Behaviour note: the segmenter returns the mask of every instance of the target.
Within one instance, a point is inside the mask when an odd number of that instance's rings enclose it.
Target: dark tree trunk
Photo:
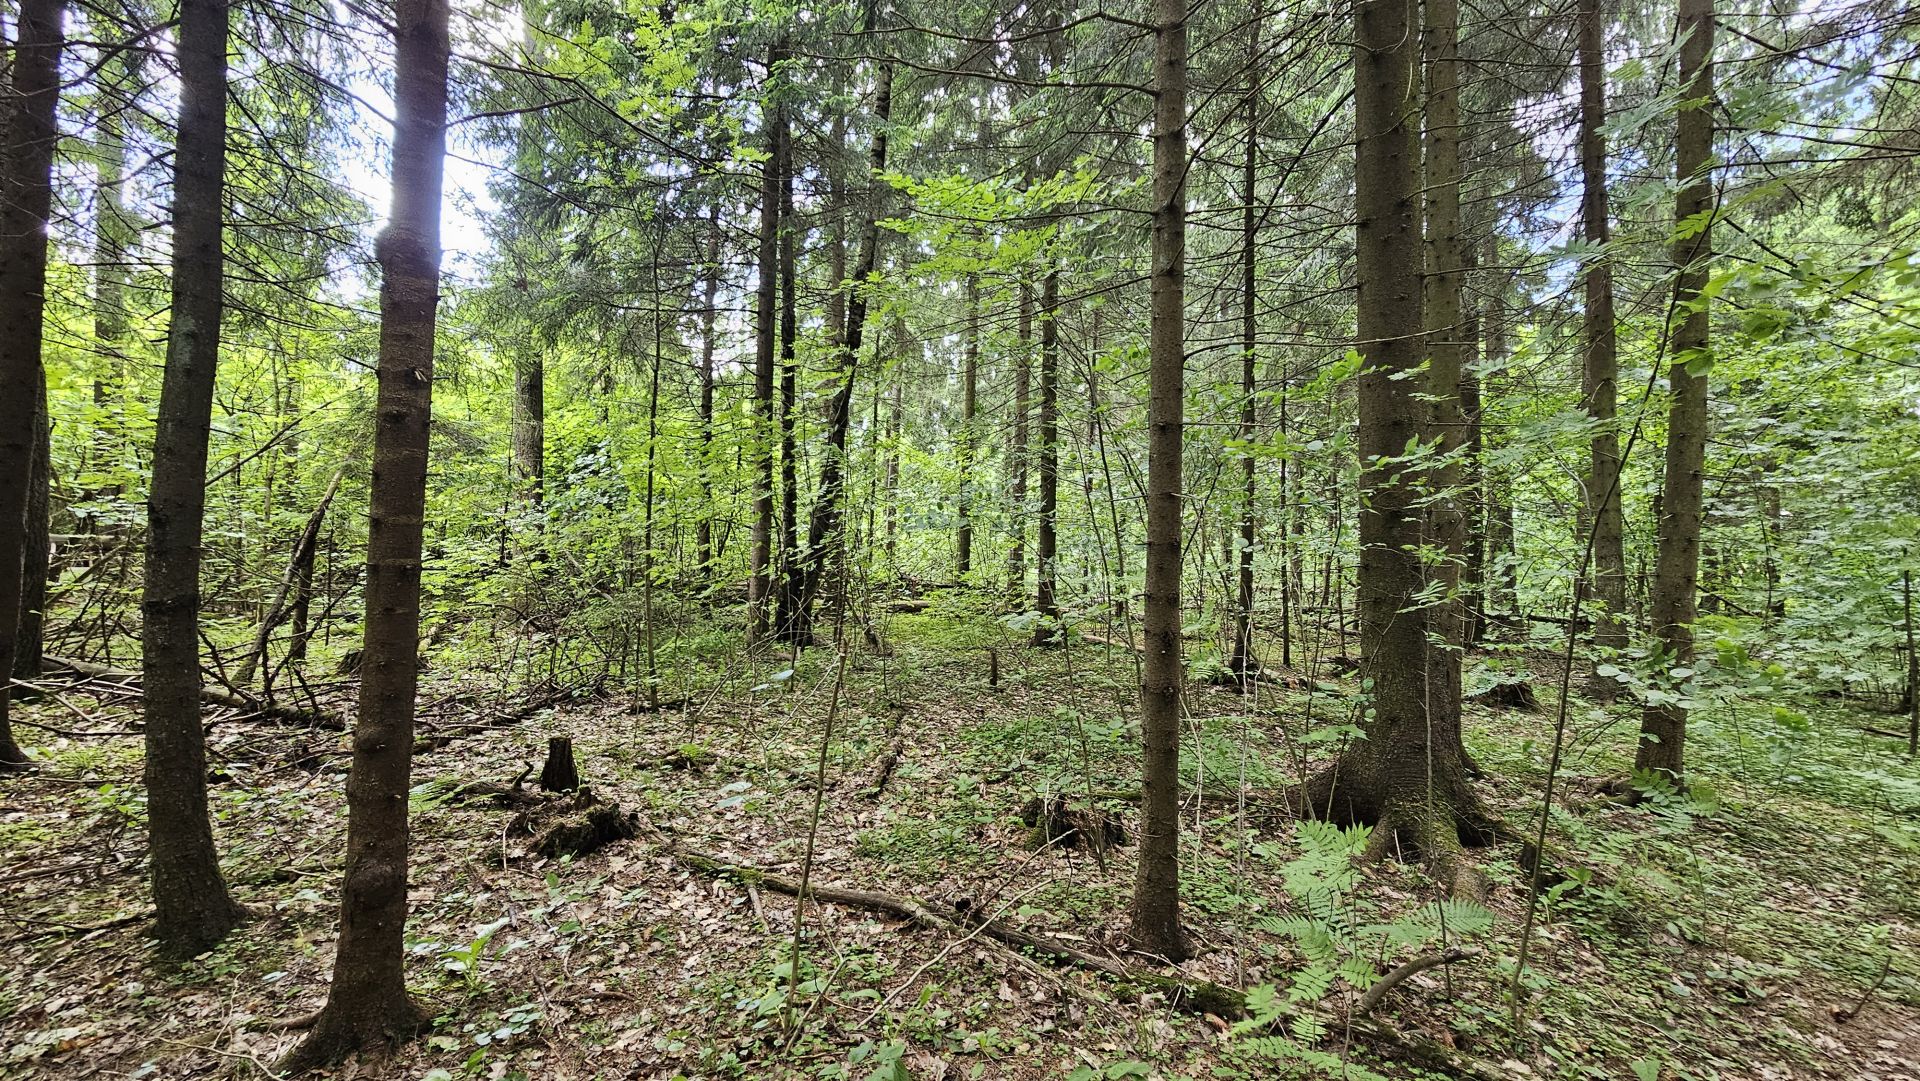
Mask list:
[[[781,175],[786,165],[787,120],[784,106],[779,102],[777,81],[786,53],[784,40],[770,50],[767,78],[762,88],[762,112],[767,126],[768,158],[762,166],[755,316],[755,378],[756,432],[754,442],[755,486],[750,544],[749,613],[749,638],[756,641],[765,637],[770,629],[773,577],[771,561],[774,526],[774,482],[777,419],[775,413],[776,308],[779,265],[780,197],[784,186]]]
[[[843,513],[842,506],[847,468],[846,451],[859,353],[863,344],[869,308],[869,282],[877,267],[881,232],[883,183],[879,180],[886,172],[892,103],[892,63],[882,61],[876,79],[874,122],[868,176],[872,178],[868,191],[860,245],[850,283],[846,311],[845,338],[839,349],[840,380],[829,403],[826,444],[821,464],[818,491],[812,507],[803,561],[795,623],[787,640],[801,647],[813,641],[813,613],[830,554],[839,544]]]
[[[41,674],[44,654],[45,613],[51,545],[51,423],[45,375],[43,369],[33,407],[34,435],[32,465],[22,545],[21,595],[17,646],[11,675],[18,679],[35,679]]]
[[[1626,584],[1620,480],[1620,444],[1617,427],[1617,357],[1613,286],[1609,253],[1610,229],[1606,175],[1607,153],[1602,127],[1605,120],[1604,18],[1599,0],[1580,0],[1579,50],[1580,94],[1579,148],[1583,186],[1582,215],[1586,242],[1592,250],[1585,268],[1583,405],[1593,424],[1585,492],[1591,535],[1580,540],[1591,545],[1595,647],[1606,657],[1625,649],[1629,641],[1625,622]],[[1594,691],[1609,699],[1619,690],[1616,680],[1595,675]]]
[[[1909,717],[1908,741],[1910,757],[1920,756],[1920,650],[1916,650],[1916,637],[1920,632],[1916,630],[1913,597],[1913,573],[1909,570],[1902,573],[1902,589],[1904,624],[1907,653],[1906,686]]]
[[[1357,239],[1358,339],[1364,362],[1358,388],[1360,484],[1358,599],[1363,676],[1372,681],[1372,711],[1362,725],[1367,736],[1345,751],[1337,767],[1306,787],[1304,803],[1314,812],[1349,821],[1375,823],[1374,851],[1400,851],[1425,857],[1454,892],[1480,892],[1469,869],[1457,858],[1462,832],[1477,824],[1477,804],[1446,718],[1428,714],[1428,636],[1433,611],[1419,599],[1428,583],[1419,552],[1424,522],[1417,481],[1399,460],[1424,428],[1417,373],[1421,362],[1421,238],[1416,197],[1416,145],[1408,120],[1419,115],[1418,103],[1408,100],[1417,52],[1407,5],[1396,0],[1363,0],[1356,8]]]
[[[1670,349],[1668,435],[1651,606],[1651,626],[1661,648],[1660,663],[1665,670],[1689,665],[1693,658],[1707,419],[1707,377],[1691,370],[1711,360],[1708,300],[1703,295],[1712,254],[1713,177],[1711,172],[1714,14],[1712,0],[1679,0],[1678,21],[1683,108],[1678,113],[1676,135],[1676,240],[1671,254],[1676,270]],[[1675,702],[1665,702],[1645,707],[1634,771],[1658,771],[1683,780],[1687,709]]]
[[[706,252],[706,275],[703,287],[703,303],[700,315],[701,335],[699,378],[699,478],[702,506],[696,528],[696,549],[699,572],[702,577],[711,574],[714,560],[713,529],[715,513],[712,454],[715,431],[714,411],[716,378],[715,363],[717,310],[716,305],[721,277],[719,208],[710,208]]]
[[[395,118],[392,213],[375,249],[382,272],[381,319],[362,678],[348,789],[348,831],[339,938],[328,999],[311,1032],[282,1065],[289,1073],[339,1059],[352,1051],[384,1049],[413,1036],[426,1020],[406,991],[404,933],[407,914],[409,824],[407,815],[417,689],[421,568],[440,252],[439,228],[446,129],[449,34],[447,0],[397,0],[395,7]]]
[[[1157,0],[1153,84],[1155,88],[1150,299],[1147,524],[1143,625],[1145,644],[1141,687],[1143,777],[1139,860],[1130,916],[1130,935],[1138,949],[1178,962],[1190,954],[1179,911],[1179,727],[1184,676],[1180,614],[1182,457],[1184,396],[1184,303],[1187,148],[1188,12],[1186,0]]]
[[[1032,342],[1032,317],[1033,301],[1031,286],[1023,280],[1018,284],[1017,337],[1014,360],[1013,417],[1007,467],[1010,473],[1010,494],[1008,574],[1008,593],[1017,602],[1024,601],[1026,573],[1026,527],[1029,456],[1029,428],[1031,381],[1029,350]]]
[[[1429,613],[1434,633],[1427,647],[1428,682],[1424,692],[1426,714],[1437,739],[1449,743],[1449,757],[1467,760],[1461,737],[1462,664],[1466,627],[1462,572],[1467,544],[1467,522],[1463,507],[1461,458],[1467,441],[1467,425],[1461,399],[1464,359],[1462,286],[1466,259],[1460,212],[1461,187],[1458,22],[1458,0],[1425,0],[1422,38],[1425,135],[1425,276],[1422,283],[1431,437],[1438,457],[1429,477],[1434,496],[1428,505],[1430,543],[1441,553],[1431,572],[1439,597]]]
[[[548,792],[571,792],[581,788],[571,737],[551,737],[548,741],[548,749],[539,780],[541,788]]]
[[[1240,195],[1242,204],[1240,267],[1241,403],[1237,437],[1242,445],[1240,449],[1242,484],[1237,560],[1236,622],[1228,669],[1247,687],[1261,665],[1253,650],[1255,581],[1254,576],[1254,548],[1257,532],[1257,465],[1252,446],[1256,434],[1257,286],[1257,253],[1258,75],[1250,63],[1247,93],[1244,102],[1245,143]],[[1258,8],[1250,61],[1258,58]],[[1283,623],[1286,586],[1282,583]]]
[[[783,139],[784,153],[780,215],[779,273],[780,307],[778,347],[780,379],[780,458],[781,482],[776,584],[774,634],[779,641],[795,642],[799,627],[803,569],[798,540],[799,457],[798,453],[797,260],[792,140]]]
[[[142,610],[148,832],[157,935],[162,953],[185,959],[211,948],[239,923],[244,913],[229,897],[221,876],[207,807],[205,746],[200,720],[202,682],[199,658],[200,573],[208,446],[223,306],[222,213],[224,205],[225,132],[228,7],[226,0],[188,0],[182,3],[178,52],[181,77],[181,101],[175,164],[171,316],[153,459]]]
[[[1059,268],[1051,266],[1042,283],[1039,365],[1038,442],[1037,451],[1038,510],[1036,541],[1036,580],[1035,609],[1040,618],[1034,629],[1033,642],[1038,647],[1061,643],[1056,586],[1058,478],[1058,350]]]
[[[962,423],[958,451],[961,479],[956,548],[957,578],[965,584],[972,574],[974,477],[979,347],[979,302],[977,277],[970,274],[966,280],[966,336],[963,361]]]
[[[18,8],[3,153],[0,157],[0,324],[10,329],[0,336],[0,400],[16,404],[0,412],[0,673],[11,673],[18,655],[27,510],[38,429],[33,409],[18,406],[36,400],[43,384],[42,343],[53,152],[59,136],[54,115],[59,91],[59,62],[64,43],[61,0],[23,0]],[[27,760],[11,733],[11,683],[0,678],[0,773],[24,765]]]

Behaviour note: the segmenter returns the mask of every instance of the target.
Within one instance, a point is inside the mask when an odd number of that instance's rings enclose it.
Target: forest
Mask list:
[[[1920,198],[1920,10],[1898,0],[823,0],[6,0],[0,17],[0,541],[0,1078],[1175,1080],[1262,1079],[1920,1079]]]

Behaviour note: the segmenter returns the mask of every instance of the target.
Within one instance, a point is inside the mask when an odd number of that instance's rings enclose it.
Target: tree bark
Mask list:
[[[524,505],[537,508],[544,500],[544,362],[541,356],[529,351],[516,357],[514,368],[514,388],[512,418],[512,456],[516,498]]]
[[[1676,122],[1676,234],[1671,256],[1676,269],[1670,349],[1668,429],[1656,561],[1650,608],[1652,629],[1660,648],[1658,663],[1667,670],[1689,666],[1694,655],[1693,624],[1696,614],[1708,390],[1705,368],[1711,361],[1708,299],[1703,295],[1712,253],[1713,177],[1711,173],[1714,15],[1712,0],[1680,0],[1677,16],[1683,101]],[[1659,702],[1644,708],[1634,770],[1665,773],[1674,780],[1684,780],[1687,709],[1676,702]]]
[[[1029,350],[1032,342],[1032,319],[1033,301],[1031,286],[1024,279],[1017,285],[1017,340],[1014,359],[1013,415],[1007,465],[1011,482],[1009,523],[1010,543],[1007,566],[1009,595],[1017,602],[1024,599],[1026,572],[1026,527],[1029,457],[1029,428],[1031,381]]]
[[[1620,478],[1622,465],[1617,423],[1617,350],[1611,261],[1609,256],[1610,228],[1606,174],[1607,154],[1602,126],[1605,120],[1604,18],[1599,0],[1579,0],[1579,49],[1580,95],[1579,148],[1583,186],[1582,215],[1586,243],[1591,249],[1584,271],[1585,310],[1584,317],[1583,406],[1592,423],[1589,472],[1584,486],[1590,526],[1595,646],[1601,657],[1613,657],[1629,644],[1625,619],[1626,587]],[[1617,680],[1594,675],[1593,690],[1609,700],[1619,691]]]
[[[157,936],[163,955],[188,958],[215,946],[243,917],[221,878],[207,804],[205,745],[199,717],[202,685],[199,651],[200,577],[208,447],[223,308],[222,213],[225,201],[226,70],[228,11],[227,0],[186,0],[182,3],[178,50],[181,96],[175,163],[171,316],[153,459],[142,608],[148,838]]]
[[[1060,613],[1056,595],[1058,476],[1058,352],[1059,268],[1051,265],[1042,282],[1039,354],[1039,388],[1036,470],[1038,485],[1038,512],[1036,538],[1036,580],[1035,609],[1040,618],[1032,633],[1035,646],[1049,646],[1061,643]]]
[[[1429,507],[1431,542],[1441,555],[1430,573],[1440,595],[1431,612],[1434,634],[1427,647],[1428,675],[1424,709],[1437,737],[1452,743],[1451,756],[1465,760],[1460,728],[1466,602],[1462,589],[1468,527],[1461,500],[1463,471],[1460,462],[1467,440],[1467,424],[1461,398],[1464,358],[1462,286],[1466,247],[1462,235],[1460,205],[1461,182],[1458,24],[1459,0],[1425,0],[1422,38],[1425,136],[1425,270],[1423,297],[1431,437],[1437,457],[1429,479],[1434,493]]]
[[[767,77],[762,89],[762,115],[767,128],[768,158],[762,165],[755,316],[755,397],[756,411],[754,516],[750,539],[749,616],[748,639],[756,641],[767,636],[771,620],[770,605],[773,581],[771,559],[774,527],[775,379],[776,326],[781,178],[786,159],[787,122],[784,106],[778,99],[778,69],[786,59],[785,39],[770,49]]]
[[[702,296],[703,303],[700,315],[701,337],[699,372],[699,478],[702,506],[696,528],[696,551],[699,573],[703,578],[712,573],[714,559],[713,526],[716,515],[713,486],[713,446],[715,434],[714,412],[716,377],[715,363],[717,311],[716,306],[721,277],[719,208],[717,204],[709,210],[707,243],[705,253],[706,271]]]
[[[1141,693],[1143,782],[1139,859],[1130,916],[1130,935],[1138,948],[1177,963],[1190,953],[1179,912],[1179,729],[1184,670],[1181,648],[1180,578],[1181,572],[1184,394],[1184,304],[1187,148],[1188,0],[1155,0],[1152,223],[1150,295],[1147,523],[1143,624],[1145,644]]]
[[[447,0],[397,0],[395,7],[395,118],[392,213],[375,249],[382,272],[381,319],[362,678],[348,787],[348,832],[339,939],[328,1000],[310,1034],[282,1065],[289,1073],[339,1059],[351,1051],[383,1049],[412,1037],[426,1020],[406,991],[403,933],[407,914],[408,806],[417,676],[421,566],[436,316],[440,274],[440,213],[446,130],[449,36]]]
[[[1355,7],[1356,124],[1358,339],[1364,361],[1358,386],[1360,481],[1358,596],[1363,678],[1371,682],[1371,709],[1362,724],[1366,736],[1343,753],[1338,765],[1306,786],[1303,802],[1310,811],[1344,821],[1374,823],[1374,852],[1399,850],[1425,858],[1454,893],[1478,893],[1481,887],[1457,856],[1463,832],[1477,824],[1478,806],[1446,717],[1429,713],[1428,635],[1435,611],[1419,599],[1429,583],[1419,554],[1425,517],[1417,472],[1405,456],[1424,428],[1417,375],[1422,359],[1421,238],[1416,194],[1417,146],[1408,122],[1419,106],[1408,99],[1417,52],[1407,5],[1397,0],[1364,0]]]
[[[23,403],[35,400],[44,379],[42,344],[53,154],[58,138],[55,112],[59,91],[59,62],[64,43],[62,0],[21,0],[17,14],[4,154],[0,156],[0,323],[11,329],[0,337],[0,401]],[[0,411],[0,673],[12,673],[18,650],[25,528],[36,437],[34,410],[15,407]],[[11,733],[11,683],[0,679],[0,773],[23,766],[27,760]]]
[[[1253,41],[1250,49],[1247,93],[1244,102],[1245,143],[1240,196],[1242,204],[1240,268],[1241,398],[1238,434],[1242,486],[1238,543],[1235,631],[1227,669],[1247,688],[1261,667],[1253,649],[1254,549],[1257,532],[1257,465],[1252,446],[1256,434],[1257,286],[1257,251],[1258,77],[1256,64],[1259,48],[1260,9],[1256,6]],[[1283,567],[1282,618],[1284,625],[1286,589]]]
[[[45,612],[51,547],[51,422],[44,369],[38,382],[38,393],[33,404],[34,421],[33,452],[22,545],[21,598],[19,609],[18,640],[12,671],[13,678],[33,679],[41,674],[44,651]]]
[[[971,577],[973,566],[972,550],[973,546],[974,458],[975,454],[979,345],[979,301],[977,276],[969,274],[966,280],[966,334],[963,362],[962,426],[959,439],[960,492],[956,548],[956,576],[963,584]]]

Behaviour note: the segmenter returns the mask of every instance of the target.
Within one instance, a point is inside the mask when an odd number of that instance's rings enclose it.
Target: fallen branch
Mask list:
[[[266,703],[212,685],[203,685],[200,696],[204,703],[238,710],[247,715],[259,716],[290,724],[344,731],[346,725],[342,718],[334,714]],[[125,690],[142,679],[141,673],[118,669],[74,658],[47,655],[43,658],[47,665],[70,672],[81,681],[98,680],[118,682]]]
[[[1362,996],[1355,1008],[1355,1014],[1367,1015],[1398,985],[1413,976],[1433,968],[1467,959],[1476,955],[1479,951],[1470,949],[1451,948],[1442,952],[1418,956],[1398,966],[1377,980]]]

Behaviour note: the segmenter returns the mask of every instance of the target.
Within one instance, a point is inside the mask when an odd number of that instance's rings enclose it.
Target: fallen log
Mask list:
[[[239,710],[248,715],[260,716],[284,723],[343,731],[347,727],[344,719],[335,714],[291,707],[258,701],[219,687],[203,684],[200,695],[204,703]],[[141,673],[118,669],[74,658],[47,655],[43,660],[49,668],[69,672],[80,680],[100,680],[123,684],[137,684],[142,678]]]
[[[1243,992],[1211,982],[1143,970],[1118,959],[1086,951],[1060,941],[1016,929],[996,919],[981,919],[957,908],[913,898],[809,883],[805,892],[811,900],[891,916],[924,929],[961,936],[978,933],[1010,947],[1105,974],[1123,985],[1165,995],[1169,1005],[1190,1014],[1232,1021],[1251,1017]],[[1453,1076],[1480,1081],[1521,1081],[1522,1073],[1361,1017],[1324,1017],[1330,1030],[1395,1048],[1408,1056]],[[669,848],[671,858],[687,868],[707,875],[730,877],[746,885],[799,898],[802,886],[794,879],[689,850]],[[1381,995],[1419,969],[1410,963],[1384,977]],[[1448,951],[1448,959],[1460,959],[1455,951]]]

